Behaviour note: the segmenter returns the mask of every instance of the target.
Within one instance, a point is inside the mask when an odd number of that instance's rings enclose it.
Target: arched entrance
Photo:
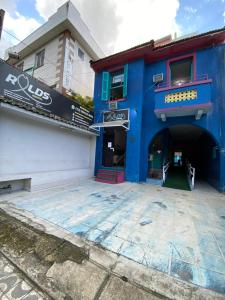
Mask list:
[[[195,181],[204,180],[216,187],[219,181],[219,159],[218,145],[212,136],[205,130],[199,127],[191,125],[175,125],[165,129],[156,134],[149,147],[148,164],[148,178],[164,180],[163,185],[167,187],[184,189],[185,190],[189,190],[192,188],[191,184],[191,180],[195,176]],[[194,169],[190,169],[191,165]],[[193,176],[192,172],[195,172],[194,176]]]

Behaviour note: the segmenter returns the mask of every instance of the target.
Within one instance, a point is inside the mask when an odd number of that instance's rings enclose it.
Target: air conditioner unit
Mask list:
[[[154,83],[158,83],[163,81],[163,73],[161,73],[153,75],[153,81]]]
[[[117,102],[109,102],[109,109],[112,110],[116,110],[117,108]]]

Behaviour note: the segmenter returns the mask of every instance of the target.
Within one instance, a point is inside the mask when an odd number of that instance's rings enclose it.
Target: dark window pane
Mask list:
[[[170,64],[171,81],[171,85],[181,85],[192,81],[193,80],[192,67],[193,62],[193,58],[192,57],[187,59],[178,61],[171,63]]]
[[[110,100],[114,100],[123,98],[123,94],[124,76],[124,71],[123,69],[115,72],[111,73],[111,77],[110,92]]]
[[[44,64],[45,49],[42,50],[36,54],[36,68],[43,66]]]
[[[84,60],[84,53],[79,47],[78,49],[78,55],[81,60]]]
[[[110,100],[122,99],[123,97],[123,86],[122,86],[120,87],[119,87],[111,89]]]

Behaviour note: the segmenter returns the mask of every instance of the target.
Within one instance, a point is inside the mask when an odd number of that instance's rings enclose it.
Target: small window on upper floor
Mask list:
[[[186,59],[180,60],[173,62],[170,63],[170,79],[171,85],[181,85],[193,81],[193,57],[189,57]]]
[[[111,76],[110,93],[110,100],[122,99],[123,98],[123,94],[124,78],[124,70],[122,69],[120,70],[119,70],[110,74]]]
[[[17,69],[18,69],[23,71],[24,67],[24,62],[22,62],[17,65]]]
[[[79,47],[78,49],[78,55],[81,60],[84,60],[84,53]]]
[[[35,67],[38,68],[44,65],[45,51],[45,49],[42,49],[40,52],[36,53],[35,62]]]
[[[125,98],[127,95],[127,90],[128,70],[128,65],[126,65],[120,69],[117,70],[112,72],[103,72],[102,83],[102,99],[103,101],[112,100],[116,100]]]

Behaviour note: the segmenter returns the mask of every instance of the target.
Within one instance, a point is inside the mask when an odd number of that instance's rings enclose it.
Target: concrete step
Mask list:
[[[106,183],[112,183],[110,184],[120,183],[124,182],[124,171],[111,170],[103,169],[99,169],[97,172],[96,181]]]

